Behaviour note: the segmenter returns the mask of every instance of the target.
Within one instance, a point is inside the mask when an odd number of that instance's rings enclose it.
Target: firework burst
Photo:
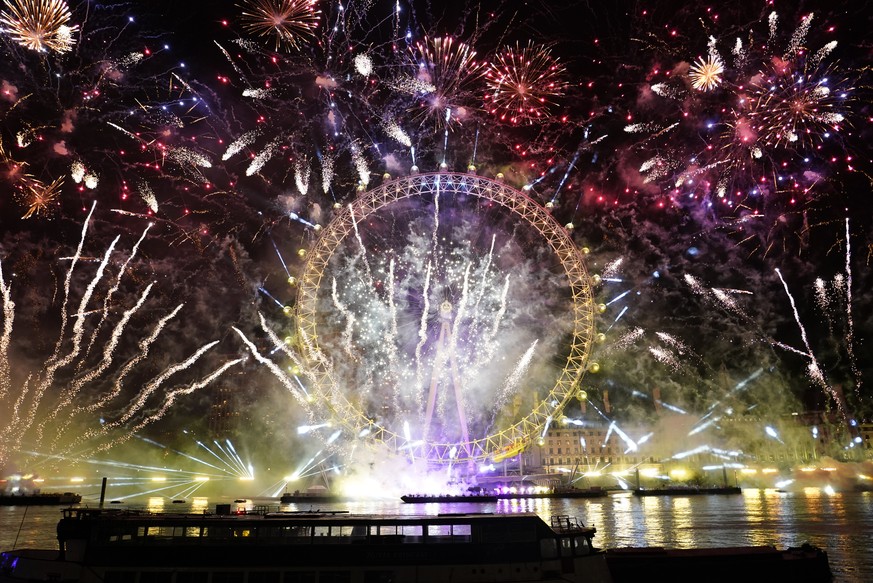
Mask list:
[[[70,51],[75,43],[74,35],[79,26],[70,26],[71,13],[66,3],[62,0],[5,0],[6,9],[0,15],[0,23],[6,28],[5,32],[23,47],[35,51],[47,52],[52,51],[62,53]]]
[[[27,209],[22,218],[26,219],[38,216],[51,216],[58,206],[61,189],[65,180],[61,177],[48,184],[46,184],[36,179],[31,178],[23,182],[20,197],[23,204]]]
[[[241,14],[245,29],[250,33],[259,37],[272,37],[275,49],[286,48],[298,48],[302,42],[313,37],[320,19],[320,12],[317,8],[315,0],[247,0],[240,5],[242,9]]]
[[[833,67],[820,68],[812,63],[805,63],[799,67],[785,62],[773,63],[771,70],[756,77],[749,88],[750,108],[747,117],[761,147],[797,149],[802,146],[810,147],[825,140],[831,132],[838,132],[846,118],[844,113],[851,88],[846,80],[841,82]]]
[[[721,83],[724,70],[724,64],[718,56],[710,56],[707,60],[702,57],[691,67],[689,74],[694,89],[708,91],[714,89]]]
[[[529,43],[523,49],[518,45],[506,48],[497,54],[494,61],[489,65],[486,75],[486,82],[488,89],[486,96],[486,109],[501,121],[505,121],[514,124],[541,122],[546,120],[549,108],[563,93],[566,87],[563,66],[551,55],[549,49]]]
[[[412,76],[399,79],[395,86],[402,91],[406,88],[418,97],[420,110],[425,120],[431,120],[437,128],[448,125],[453,121],[461,121],[468,115],[468,111],[474,102],[473,95],[478,84],[485,71],[484,63],[475,59],[476,53],[470,45],[455,40],[451,37],[426,38],[410,47],[410,66],[415,72]]]

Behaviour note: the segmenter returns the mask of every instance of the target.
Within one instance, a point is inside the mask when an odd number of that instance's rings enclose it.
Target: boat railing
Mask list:
[[[586,529],[586,527],[578,518],[567,515],[553,515],[551,518],[551,528],[557,532],[571,532]]]

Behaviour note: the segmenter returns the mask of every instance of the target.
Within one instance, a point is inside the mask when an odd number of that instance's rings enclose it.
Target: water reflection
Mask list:
[[[149,497],[147,501],[147,510],[151,512],[164,512],[164,507],[165,499],[162,497]]]
[[[637,499],[642,506],[643,522],[646,533],[646,539],[648,540],[652,537],[659,539],[663,539],[665,534],[663,524],[663,512],[662,508],[664,504],[663,498],[655,495],[650,497],[641,497]],[[656,545],[660,547],[665,545]]]
[[[672,500],[671,516],[672,522],[671,530],[675,533],[675,539],[678,547],[689,548],[694,546],[695,541],[693,527],[694,527],[691,503],[688,497],[677,497]]]

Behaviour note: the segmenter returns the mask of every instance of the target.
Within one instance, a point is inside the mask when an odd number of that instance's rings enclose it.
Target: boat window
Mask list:
[[[546,558],[553,558],[557,557],[557,544],[555,539],[547,538],[540,540],[540,545],[541,557]]]
[[[174,527],[168,526],[150,526],[146,527],[145,536],[149,537],[164,538],[172,538],[174,534]]]
[[[471,539],[471,524],[448,524],[446,525],[428,525],[427,536],[436,538],[435,542],[442,540],[445,542],[451,541],[456,542],[464,541],[468,543]]]
[[[566,557],[568,556],[572,556],[572,538],[560,538],[561,546],[561,555]]]
[[[212,573],[212,583],[243,583],[245,573],[242,571],[218,571]]]
[[[508,542],[532,542],[536,540],[536,527],[530,524],[499,524],[486,524],[483,529],[482,540],[489,543]]]
[[[583,537],[576,537],[575,542],[575,550],[577,555],[585,555],[591,552],[590,546],[590,542],[587,538]]]
[[[267,539],[282,538],[289,535],[289,527],[273,526],[269,527],[265,526],[261,526],[258,530],[258,537]]]
[[[284,576],[283,583],[315,583],[316,579],[316,573],[313,571],[285,571]]]
[[[250,571],[248,574],[248,583],[280,583],[280,572],[276,571]]]
[[[445,537],[450,536],[450,525],[427,525],[427,535],[430,537]]]
[[[416,524],[414,525],[401,525],[399,528],[399,534],[403,534],[407,537],[423,537],[423,525]]]
[[[118,542],[131,541],[135,535],[129,532],[117,531],[110,534],[108,538],[109,542]]]
[[[456,541],[462,541],[469,542],[471,539],[471,524],[461,524],[457,525],[452,525],[452,536]]]
[[[184,536],[189,537],[201,537],[201,527],[186,527],[185,530]]]
[[[175,583],[208,583],[209,571],[177,571]]]
[[[314,536],[317,537],[329,536],[330,532],[330,527],[324,526],[314,526]]]
[[[218,526],[212,526],[208,527],[203,527],[203,536],[212,538],[223,539],[231,538],[232,534],[232,530],[230,527]]]

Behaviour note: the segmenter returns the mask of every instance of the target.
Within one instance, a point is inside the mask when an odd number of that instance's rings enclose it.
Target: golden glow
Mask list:
[[[688,475],[688,471],[683,468],[675,468],[668,473],[672,479],[679,479],[677,480],[685,479]]]
[[[255,479],[254,476],[240,476],[239,479],[241,481],[252,481]]]
[[[751,475],[756,474],[758,470],[754,468],[744,468],[739,471],[743,474],[746,474]]]
[[[80,483],[84,482],[84,478],[80,477],[74,477],[70,479],[71,484],[72,483]]]
[[[767,474],[769,474],[778,473],[778,469],[774,468],[764,468],[763,470],[762,468],[762,473]]]
[[[695,89],[707,91],[716,88],[721,82],[721,75],[724,71],[724,67],[722,61],[716,56],[712,55],[707,59],[700,57],[690,69],[689,76]]]
[[[196,476],[194,479],[194,481],[203,482],[209,481],[209,477],[205,476]]]
[[[166,482],[166,477],[162,476],[155,476],[151,478],[152,483],[153,482]]]
[[[657,468],[645,468],[641,470],[640,471],[640,475],[646,477],[655,477],[659,475],[659,472]]]

